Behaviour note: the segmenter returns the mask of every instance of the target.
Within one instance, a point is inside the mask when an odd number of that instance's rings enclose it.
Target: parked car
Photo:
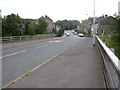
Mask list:
[[[76,31],[72,30],[71,32],[74,33]]]
[[[75,35],[77,35],[77,32],[74,32]]]
[[[70,36],[70,35],[67,31],[65,34],[66,36]]]
[[[84,34],[83,33],[79,33],[78,36],[80,37],[84,37]]]

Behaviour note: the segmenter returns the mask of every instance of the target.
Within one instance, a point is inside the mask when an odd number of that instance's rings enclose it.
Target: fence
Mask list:
[[[108,89],[111,88],[115,90],[120,90],[120,61],[112,52],[100,39],[96,36],[96,46],[99,51],[101,56],[102,56],[102,61],[101,59],[103,73],[106,86]]]
[[[44,34],[40,35],[32,35],[22,36],[18,36],[4,37],[0,37],[0,43],[4,43],[13,42],[19,41],[32,40],[36,40],[40,39],[51,38],[55,37],[55,34]]]

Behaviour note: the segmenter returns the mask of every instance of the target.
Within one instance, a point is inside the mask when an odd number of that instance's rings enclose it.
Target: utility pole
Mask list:
[[[96,33],[95,26],[95,0],[93,2],[93,34],[92,32],[93,36],[93,46],[95,46],[95,31]]]
[[[2,37],[2,14],[0,9],[0,37]]]
[[[120,0],[118,3],[118,14],[120,17]]]

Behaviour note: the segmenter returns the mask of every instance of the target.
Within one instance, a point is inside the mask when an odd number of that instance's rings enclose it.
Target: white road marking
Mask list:
[[[28,50],[24,50],[22,51],[10,54],[0,57],[1,58],[12,56],[18,54],[26,52]]]
[[[46,47],[48,45],[43,45],[43,47]]]
[[[33,48],[36,49],[43,47],[44,46],[40,46],[38,47]]]
[[[33,49],[40,49],[38,48],[46,47],[48,45],[44,45],[42,46],[36,47]]]
[[[71,46],[69,46],[69,47],[64,49],[64,50],[61,51],[57,54],[52,57],[41,64],[32,69],[25,73],[30,73],[36,70],[49,62],[53,59],[58,56],[65,51],[69,49],[75,45],[77,45],[75,44]],[[3,88],[7,88],[9,86],[13,83],[17,82],[18,80],[23,79],[21,78],[25,76],[25,74],[24,74],[22,75],[16,79],[7,84],[8,85],[3,86]]]

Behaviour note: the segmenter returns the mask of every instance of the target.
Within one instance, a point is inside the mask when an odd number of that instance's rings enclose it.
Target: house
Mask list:
[[[110,15],[109,18],[106,14],[105,16],[100,17],[96,19],[95,26],[95,31],[94,32],[99,35],[103,35],[112,34],[111,30],[110,29],[111,24],[112,26],[113,19]],[[91,26],[92,30],[93,28],[93,23]]]
[[[104,34],[102,35],[111,34],[112,33],[110,29],[111,24],[112,26],[113,18],[111,17],[106,17],[102,18],[99,22],[98,31],[97,29],[97,34]]]
[[[56,32],[60,32],[58,31],[61,30],[61,27],[55,24],[55,28]]]
[[[48,32],[52,32],[53,29],[55,29],[55,25],[52,19],[50,18],[46,15],[45,14],[45,19],[48,24],[48,27],[47,28]]]

